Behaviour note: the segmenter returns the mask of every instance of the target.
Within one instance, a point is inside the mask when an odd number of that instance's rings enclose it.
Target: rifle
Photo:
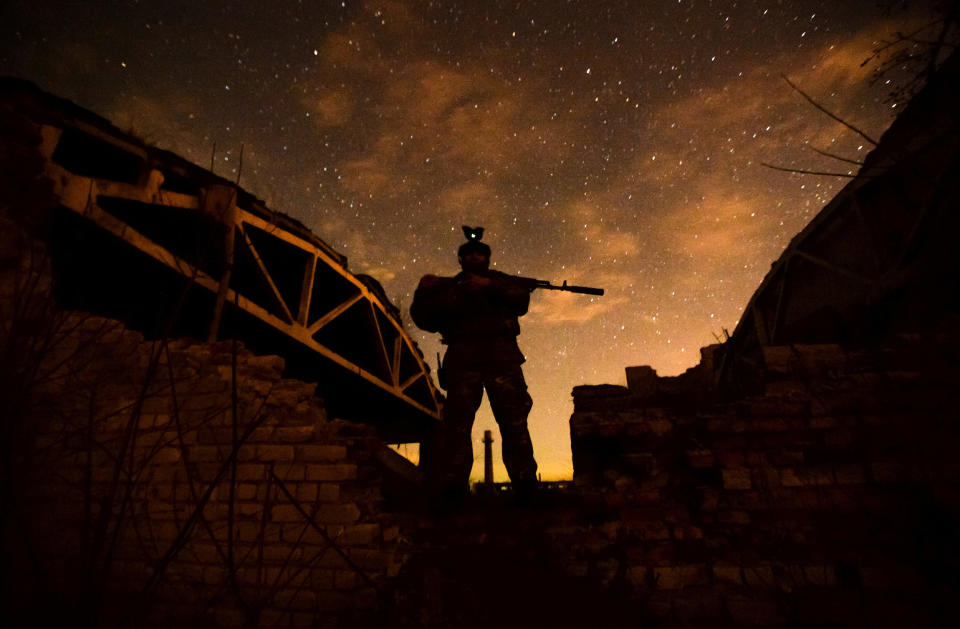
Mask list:
[[[549,281],[526,277],[518,276],[511,276],[514,280],[519,282],[531,291],[538,289],[554,290],[601,296],[604,294],[605,289],[581,286],[569,286],[565,280],[560,286],[551,284]],[[486,251],[484,254],[489,260],[490,250],[485,243],[480,242],[482,238],[484,231],[483,227],[476,227],[462,226],[463,233],[467,238],[468,242],[461,246],[461,252],[468,246],[473,245],[476,247],[484,247]]]
[[[563,281],[562,285],[555,285],[546,280],[541,280],[533,278],[516,276],[516,279],[525,285],[529,290],[542,289],[563,291],[576,293],[603,296],[605,289],[582,286],[568,285],[566,281]]]

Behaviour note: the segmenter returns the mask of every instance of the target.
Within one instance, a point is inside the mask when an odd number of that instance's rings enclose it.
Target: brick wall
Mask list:
[[[959,427],[957,340],[903,337],[885,350],[856,351],[834,346],[765,347],[766,393],[729,402],[709,397],[696,370],[679,378],[658,379],[641,368],[627,369],[632,387],[577,387],[571,428],[576,484],[590,508],[571,525],[559,526],[552,533],[559,547],[570,544],[566,569],[629,591],[645,615],[669,626],[936,626],[957,620],[958,610],[953,595],[960,583],[960,465],[956,457]]]
[[[356,627],[379,622],[386,583],[405,561],[408,546],[394,516],[385,513],[383,487],[411,471],[396,463],[371,428],[328,417],[313,385],[282,378],[283,359],[254,354],[235,344],[147,340],[110,319],[56,308],[46,234],[54,200],[33,149],[40,140],[36,127],[5,113],[1,127],[17,136],[0,159],[0,309],[0,516],[3,526],[0,590],[7,626],[51,626]]]
[[[328,418],[312,384],[282,379],[283,360],[254,355],[230,342],[212,344],[148,341],[114,321],[87,314],[51,311],[20,332],[32,350],[4,383],[4,455],[10,471],[5,479],[4,594],[7,617],[35,626],[63,624],[150,626],[362,626],[378,619],[383,581],[396,574],[404,559],[399,527],[383,510],[382,475],[376,453],[382,447],[370,428]]]

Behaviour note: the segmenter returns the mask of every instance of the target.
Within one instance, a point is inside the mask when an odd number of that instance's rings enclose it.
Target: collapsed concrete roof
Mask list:
[[[22,177],[38,177],[52,189],[52,208],[21,208],[21,215],[51,212],[46,233],[52,246],[57,293],[62,305],[112,316],[152,336],[186,335],[205,340],[236,337],[258,353],[283,355],[289,376],[316,382],[333,415],[376,424],[387,441],[418,441],[440,414],[440,396],[417,346],[403,328],[399,313],[373,278],[349,272],[346,259],[296,219],[272,210],[245,189],[171,152],[153,147],[91,112],[18,79],[0,78],[0,115],[4,128],[20,130],[2,136],[3,151],[40,164],[38,171]]]
[[[892,334],[920,331],[957,321],[960,305],[958,238],[960,234],[960,162],[960,56],[954,54],[899,116],[865,160],[860,171],[789,244],[751,298],[740,321],[718,356],[716,378],[722,383],[748,386],[762,364],[761,346],[818,343],[871,344]]]

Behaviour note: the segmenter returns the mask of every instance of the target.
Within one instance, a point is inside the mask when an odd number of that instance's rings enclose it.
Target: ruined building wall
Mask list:
[[[960,614],[955,594],[960,584],[960,400],[960,357],[958,265],[960,144],[960,57],[953,54],[868,154],[860,172],[788,246],[746,307],[735,332],[724,344],[703,349],[701,365],[676,378],[658,378],[650,367],[627,367],[627,386],[576,387],[571,430],[575,483],[596,512],[571,566],[633,593],[646,613],[672,626],[957,626]]]
[[[883,350],[852,350],[833,345],[764,347],[767,384],[763,393],[728,402],[706,399],[695,370],[682,378],[657,378],[649,368],[627,368],[629,386],[576,387],[571,429],[576,485],[595,509],[591,525],[566,531],[574,551],[567,566],[630,592],[640,601],[639,609],[668,626],[894,626],[937,626],[955,621],[960,613],[955,598],[960,566],[960,464],[957,459],[960,370],[956,359],[960,338],[904,336]]]
[[[37,148],[43,141],[38,125],[0,104],[0,130],[5,146],[0,155],[0,516],[4,527],[0,582],[5,622],[11,626],[186,626],[223,627],[290,626],[355,627],[375,622],[381,612],[384,584],[405,560],[406,546],[394,517],[385,513],[385,497],[401,468],[371,428],[328,417],[315,385],[283,378],[283,359],[257,355],[230,341],[209,344],[144,337],[114,320],[57,307],[49,241],[58,201]],[[112,287],[123,300],[123,286]]]
[[[47,250],[4,215],[0,302],[2,308],[0,406],[3,423],[3,600],[6,620],[33,625],[140,626],[362,626],[376,621],[384,580],[396,573],[405,557],[398,526],[384,511],[383,447],[372,429],[327,417],[314,385],[282,378],[282,358],[256,356],[229,341],[212,344],[146,339],[115,321],[84,313],[58,311],[51,302]]]

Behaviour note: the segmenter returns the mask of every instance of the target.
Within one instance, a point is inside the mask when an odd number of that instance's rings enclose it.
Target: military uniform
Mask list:
[[[432,282],[421,280],[411,306],[411,316],[420,329],[442,333],[442,342],[448,346],[444,359],[441,380],[447,392],[443,424],[434,443],[433,481],[444,489],[466,490],[473,462],[472,427],[485,388],[503,440],[503,459],[511,480],[516,487],[529,487],[536,483],[537,468],[527,425],[527,418],[532,404],[521,369],[524,358],[515,340],[520,331],[518,318],[527,312],[530,295],[529,289],[505,274],[488,270],[477,274],[490,280],[487,286],[478,286],[470,282],[470,274],[461,273],[452,278],[433,278]]]

